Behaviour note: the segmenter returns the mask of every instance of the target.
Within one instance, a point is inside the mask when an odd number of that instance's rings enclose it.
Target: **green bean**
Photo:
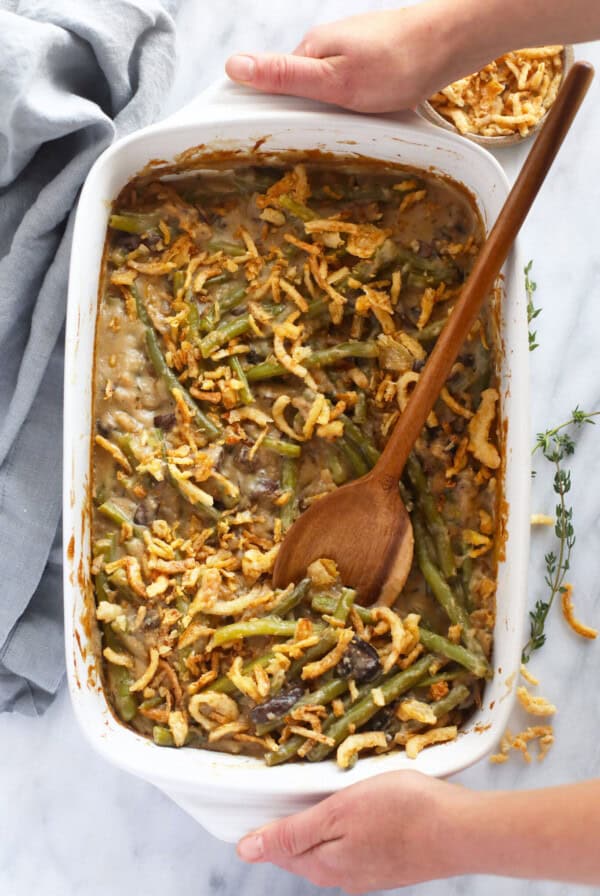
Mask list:
[[[273,766],[284,763],[294,757],[306,739],[299,735],[294,735],[287,739],[284,744],[279,745],[277,750],[270,751],[265,754],[264,759],[267,766]]]
[[[170,464],[167,461],[165,464],[168,481],[178,494],[192,507],[197,511],[215,522],[219,521],[221,517],[219,510],[212,505],[207,504],[200,500],[194,500],[190,494],[185,489],[184,483],[174,476],[171,470]]]
[[[247,294],[246,287],[235,285],[231,291],[217,301],[220,316],[225,314],[242,304]],[[200,328],[202,332],[207,333],[211,332],[217,325],[218,321],[215,308],[214,307],[202,317],[200,321]]]
[[[141,537],[146,527],[134,524],[132,520],[125,514],[123,510],[111,501],[106,501],[98,507],[98,512],[104,516],[119,527],[124,525],[131,526],[133,533],[136,537]]]
[[[345,623],[355,602],[356,592],[354,589],[347,588],[343,588],[334,611],[333,613],[333,617],[344,622]]]
[[[337,448],[333,445],[329,445],[327,448],[327,464],[334,482],[337,486],[341,485],[348,480],[349,476],[345,465],[339,456]]]
[[[471,692],[467,686],[460,684],[452,688],[446,696],[437,701],[431,703],[431,708],[438,719],[454,709],[462,703],[469,697]]]
[[[374,358],[378,356],[378,345],[374,342],[356,342],[341,343],[326,349],[316,350],[301,361],[306,368],[319,368],[333,365],[350,358]],[[269,379],[288,374],[290,372],[278,362],[273,360],[267,360],[248,369],[247,376],[250,382]]]
[[[155,214],[143,214],[123,212],[121,213],[112,214],[109,219],[109,226],[113,229],[132,234],[136,234],[140,235],[157,226],[159,222],[159,215]]]
[[[238,393],[243,403],[247,405],[253,403],[254,399],[252,392],[249,386],[245,372],[238,357],[234,355],[229,360],[229,365],[234,375],[234,377],[242,383],[242,387]]]
[[[223,321],[218,327],[204,337],[200,343],[200,350],[203,358],[207,358],[220,347],[234,338],[245,334],[251,327],[249,313],[232,319]],[[252,369],[251,367],[246,376],[250,382],[249,374]]]
[[[363,391],[359,391],[354,411],[354,419],[356,423],[363,424],[367,421],[367,402],[365,393]]]
[[[298,471],[298,465],[296,459],[289,457],[284,457],[282,461],[281,472],[281,488],[282,492],[291,494],[286,502],[281,508],[281,519],[284,532],[290,527],[296,517],[298,510],[297,483]]]
[[[211,646],[215,647],[230,643],[236,640],[259,636],[292,637],[295,633],[297,624],[295,620],[287,621],[275,616],[264,616],[252,620],[233,623],[221,627],[216,630],[211,639]]]
[[[284,440],[270,437],[266,437],[261,441],[261,446],[270,450],[282,456],[292,458],[297,458],[301,456],[301,446]]]
[[[175,744],[171,731],[166,727],[155,725],[153,728],[153,739],[155,744],[162,747],[173,747]]]
[[[456,564],[447,527],[437,506],[420,463],[413,451],[409,456],[406,466],[407,475],[414,489],[417,502],[423,513],[427,527],[434,543],[435,550],[442,574],[447,578],[452,578],[456,573]]]
[[[108,663],[107,674],[109,689],[114,701],[116,711],[120,718],[125,722],[129,722],[134,718],[137,713],[137,701],[129,690],[134,681],[127,668]]]
[[[422,329],[410,333],[411,336],[421,342],[425,342],[426,343],[437,339],[443,328],[448,318],[441,318],[429,324]]]
[[[119,568],[108,576],[108,583],[124,598],[130,602],[140,603],[140,598],[134,593],[129,584],[125,570],[123,568]]]
[[[305,578],[299,582],[291,592],[283,596],[273,607],[272,611],[273,615],[280,617],[284,617],[302,601],[306,596],[310,588],[311,582],[309,578]]]
[[[324,726],[323,732],[334,741],[333,747],[326,744],[317,744],[310,752],[307,758],[311,761],[318,761],[323,759],[352,732],[365,725],[380,708],[374,701],[372,693],[373,685],[368,693],[354,703],[343,716]],[[427,673],[433,659],[432,655],[428,654],[419,659],[407,669],[386,677],[381,682],[378,688],[383,696],[385,705],[389,704],[416,685]]]
[[[194,299],[188,303],[187,321],[188,327],[188,337],[194,346],[200,338],[200,316],[197,304]]]
[[[140,704],[139,709],[142,710],[151,709],[155,708],[164,702],[164,697],[159,694],[154,695],[156,696],[143,700]]]
[[[281,725],[283,719],[298,707],[310,705],[316,706],[321,705],[326,706],[342,694],[348,689],[348,682],[344,679],[332,679],[317,690],[307,693],[296,702],[293,707],[285,712],[284,715],[270,720],[266,722],[256,725],[256,733],[261,736],[274,730]]]
[[[283,194],[278,199],[278,205],[282,208],[304,221],[309,221],[316,218],[317,214],[304,204],[296,200],[292,197],[286,194]]]
[[[137,699],[130,692],[130,688],[134,681],[130,671],[127,667],[116,665],[107,660],[105,668],[109,692],[112,697],[117,714],[125,722],[131,721],[137,713],[138,707]],[[121,651],[121,644],[110,626],[105,623],[102,627],[104,641],[107,646],[116,651]]]
[[[247,254],[247,249],[245,245],[236,244],[228,241],[216,239],[212,239],[206,244],[206,248],[211,252],[216,252],[221,251],[225,254],[233,257]]]
[[[176,298],[178,293],[183,287],[185,282],[185,273],[181,270],[177,270],[173,273],[172,280],[172,284],[173,294]]]
[[[156,373],[165,383],[170,393],[173,394],[173,390],[177,389],[191,412],[199,428],[210,438],[217,438],[221,430],[210,420],[198,406],[168,366],[159,344],[158,337],[151,322],[148,312],[142,300],[140,292],[134,283],[133,289],[138,317],[145,329],[147,349]]]
[[[227,282],[231,279],[231,275],[227,271],[209,278],[205,281],[205,285],[216,285],[221,284]]]
[[[441,655],[452,660],[467,669],[479,678],[490,678],[490,666],[480,654],[476,654],[460,645],[452,643],[446,638],[419,626],[420,640],[427,650]]]
[[[425,528],[416,511],[412,516],[413,529],[415,540],[415,552],[419,567],[432,593],[452,623],[461,626],[461,636],[465,646],[476,654],[483,655],[480,644],[472,630],[472,626],[468,615],[464,607],[459,603],[444,577],[434,564],[427,548]]]
[[[360,451],[349,439],[342,437],[337,440],[337,444],[344,458],[348,461],[356,476],[359,477],[364,475],[369,472],[369,465]]]
[[[344,424],[344,435],[348,437],[352,441],[365,457],[370,467],[375,465],[381,454],[370,439],[356,425],[346,414],[341,414],[339,418]]]
[[[414,272],[424,274],[432,281],[451,283],[457,282],[459,272],[456,266],[452,264],[444,262],[440,257],[435,256],[428,258],[419,255],[403,247],[396,246],[396,261],[406,265]]]
[[[460,572],[463,591],[465,599],[465,603],[468,609],[472,605],[471,592],[471,579],[473,571],[473,563],[472,559],[467,553],[462,560]]]
[[[111,602],[111,596],[108,592],[109,581],[104,569],[101,569],[94,578],[96,602],[107,601]],[[98,550],[98,554],[103,554],[105,563],[111,562],[115,559],[116,551],[116,533],[111,533],[104,546]],[[99,545],[97,541],[94,546]]]
[[[425,678],[420,682],[418,687],[421,688],[429,687],[442,681],[464,680],[469,678],[469,673],[466,672],[462,666],[456,667],[449,666],[451,667],[446,667],[440,672]]]
[[[390,239],[386,239],[380,248],[377,249],[373,258],[359,262],[351,269],[351,276],[363,283],[375,277],[381,269],[395,262],[397,255],[398,248],[394,242]]]

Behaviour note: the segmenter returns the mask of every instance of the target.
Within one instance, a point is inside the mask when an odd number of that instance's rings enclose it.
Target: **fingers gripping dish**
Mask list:
[[[108,233],[96,340],[93,540],[96,614],[101,630],[105,687],[118,718],[160,745],[198,747],[263,755],[270,766],[299,757],[315,762],[336,752],[340,767],[350,767],[362,750],[404,749],[412,757],[429,744],[452,739],[481,699],[492,649],[499,498],[498,394],[494,384],[495,317],[489,306],[477,322],[411,456],[402,484],[415,531],[415,557],[409,579],[394,608],[359,606],[327,557],[310,565],[303,580],[276,592],[269,580],[280,541],[298,513],[326,493],[370,469],[404,407],[476,255],[483,236],[481,222],[469,197],[458,185],[425,172],[312,162],[308,165],[223,167],[161,180],[141,176],[126,187],[115,203]]]

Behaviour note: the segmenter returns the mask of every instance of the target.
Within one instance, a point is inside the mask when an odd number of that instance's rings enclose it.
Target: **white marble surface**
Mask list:
[[[237,859],[233,847],[214,840],[156,789],[111,767],[92,752],[75,723],[64,688],[43,719],[0,716],[0,895],[8,896],[110,896],[191,894],[307,896],[318,892],[310,884],[271,867],[247,867]],[[522,234],[525,253],[534,259],[539,301],[544,310],[538,321],[539,346],[532,359],[533,408],[532,433],[564,419],[576,403],[586,408],[600,408],[600,310],[600,252],[598,246],[600,127],[600,82],[599,78]],[[548,645],[530,666],[542,679],[544,693],[560,706],[556,721],[556,743],[545,763],[526,767],[517,757],[500,768],[484,762],[459,776],[461,783],[477,788],[532,788],[600,775],[600,701],[597,684],[600,674],[600,644],[584,644],[566,628],[557,606],[548,626]],[[390,4],[361,0],[306,0],[301,4],[263,0],[209,4],[204,0],[185,0],[179,20],[181,58],[171,107],[175,108],[220,75],[226,55],[238,49],[290,49],[311,24]],[[573,498],[577,535],[573,572],[578,610],[584,619],[599,622],[600,539],[598,499],[600,488],[600,428],[585,428],[573,462]],[[416,896],[504,896],[527,893],[536,896],[585,893],[590,889],[547,883],[529,883],[497,878],[463,878],[407,889]],[[550,535],[537,532],[532,545],[530,600],[542,595],[543,556]],[[534,486],[535,509],[553,512],[549,471],[541,472]],[[512,176],[522,160],[522,151],[506,150],[497,156]],[[578,55],[600,64],[600,45],[579,47]]]

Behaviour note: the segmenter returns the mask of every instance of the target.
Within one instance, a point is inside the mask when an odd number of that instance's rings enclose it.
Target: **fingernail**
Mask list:
[[[242,860],[250,862],[257,861],[261,859],[263,855],[263,839],[262,834],[254,833],[247,836],[240,841],[237,848],[238,854]]]
[[[256,66],[252,57],[244,55],[235,55],[228,60],[227,67],[227,72],[232,79],[242,82],[250,82],[254,77]]]

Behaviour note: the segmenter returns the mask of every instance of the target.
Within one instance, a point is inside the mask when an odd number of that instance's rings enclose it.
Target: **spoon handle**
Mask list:
[[[498,274],[586,94],[594,74],[594,69],[588,62],[577,62],[571,69],[560,91],[487,240],[481,249],[474,266],[424,368],[405,409],[400,417],[372,474],[373,478],[382,479],[386,487],[400,477],[407,459],[449,375],[460,350],[475,321],[481,305],[493,286]]]

